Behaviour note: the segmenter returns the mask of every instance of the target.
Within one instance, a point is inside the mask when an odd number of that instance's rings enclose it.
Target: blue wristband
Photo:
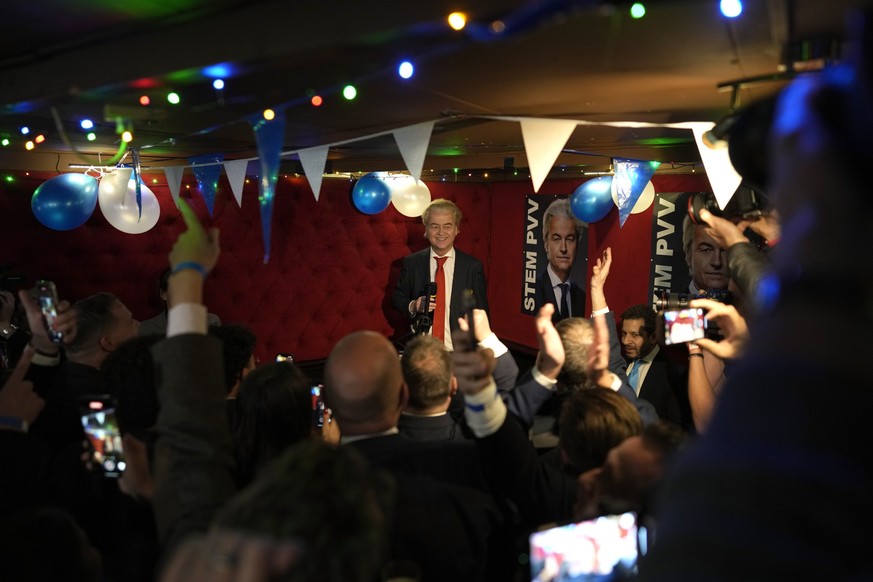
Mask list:
[[[193,261],[186,261],[178,264],[173,268],[172,273],[173,274],[179,273],[180,271],[187,270],[194,270],[198,272],[201,276],[205,278],[207,276],[208,272],[205,267],[201,264]]]
[[[27,433],[29,428],[27,421],[17,417],[9,416],[0,416],[0,427],[4,427],[22,432]]]

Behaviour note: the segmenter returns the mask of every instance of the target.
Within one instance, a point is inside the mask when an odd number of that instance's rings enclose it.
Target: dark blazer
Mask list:
[[[554,323],[566,317],[559,314],[558,302],[548,274],[547,270],[543,270],[536,279],[534,299],[535,303],[535,310],[538,311],[544,304],[551,303],[556,306],[552,319]],[[574,317],[585,317],[586,303],[586,292],[573,281],[569,281],[570,285],[570,308]]]
[[[465,580],[508,580],[506,570],[512,562],[512,515],[502,498],[496,498],[483,471],[478,449],[473,443],[457,443],[413,441],[401,433],[355,441],[342,446],[353,447],[374,466],[390,472],[396,481],[396,505],[389,527],[391,559],[414,562],[422,569],[422,581]]]
[[[609,338],[610,349],[609,360],[609,370],[621,379],[622,384],[617,393],[633,403],[640,415],[645,426],[658,420],[658,415],[654,406],[644,398],[638,398],[633,388],[629,385],[626,373],[627,365],[622,355],[613,312],[609,311],[605,315]]]
[[[451,331],[458,328],[457,321],[462,315],[464,289],[473,289],[477,307],[488,311],[486,284],[482,263],[472,256],[455,249],[455,263],[451,293],[450,322]],[[404,257],[400,274],[391,300],[397,310],[408,317],[408,307],[410,302],[424,294],[426,284],[430,282],[430,247]]]
[[[651,363],[639,392],[639,397],[651,403],[655,408],[660,418],[670,421],[679,426],[683,426],[683,420],[677,395],[678,391],[683,389],[687,392],[687,379],[684,387],[680,385],[682,376],[661,348]]]

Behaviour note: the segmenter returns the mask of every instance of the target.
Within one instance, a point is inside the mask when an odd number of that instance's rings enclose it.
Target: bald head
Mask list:
[[[404,384],[398,355],[392,344],[381,334],[369,331],[351,333],[337,343],[328,358],[325,368],[325,401],[338,421],[343,434],[349,436],[383,431],[395,426],[408,395]]]

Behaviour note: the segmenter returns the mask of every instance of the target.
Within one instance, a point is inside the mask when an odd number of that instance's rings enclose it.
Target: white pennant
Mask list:
[[[573,131],[578,124],[576,121],[551,119],[528,119],[520,119],[521,128],[528,164],[535,194],[537,192],[547,177],[555,162]]]
[[[406,166],[410,174],[416,181],[420,179],[425,157],[434,125],[434,121],[430,121],[398,129],[392,132]]]
[[[241,207],[244,182],[245,182],[246,169],[249,161],[245,159],[226,161],[223,164],[234,198],[239,206]]]
[[[710,148],[703,141],[703,135],[714,127],[715,123],[707,122],[694,123],[691,127],[711,188],[718,204],[721,209],[725,207],[743,180],[733,167],[729,157],[728,147]]]
[[[164,168],[165,175],[175,205],[178,207],[178,200],[180,193],[182,178],[185,166],[169,166]]]
[[[307,179],[313,192],[316,201],[318,201],[321,187],[324,170],[326,163],[328,154],[329,146],[319,146],[298,151],[297,153]]]

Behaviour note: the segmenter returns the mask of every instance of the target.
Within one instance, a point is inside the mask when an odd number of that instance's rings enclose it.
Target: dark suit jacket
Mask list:
[[[472,443],[424,442],[412,440],[401,433],[365,439],[346,444],[361,453],[373,466],[389,471],[396,480],[396,506],[389,527],[392,559],[414,562],[422,568],[424,581],[461,580],[508,580],[506,570],[512,562],[512,541],[511,513],[503,499],[494,496],[482,470],[477,447]]]
[[[551,303],[556,306],[552,319],[554,323],[566,317],[559,314],[559,308],[557,299],[546,269],[537,278],[535,288],[535,310],[539,310],[545,303]],[[586,292],[574,282],[570,280],[570,308],[574,317],[585,317],[586,303]]]
[[[685,386],[681,386],[681,374],[661,349],[651,363],[639,392],[639,397],[651,403],[655,408],[660,418],[670,421],[679,426],[683,426],[683,421],[677,396],[677,392],[683,389],[687,391],[687,379]]]
[[[645,426],[658,420],[658,415],[654,406],[644,398],[638,398],[633,388],[629,385],[626,373],[627,365],[622,355],[614,318],[614,313],[610,311],[605,315],[609,338],[610,349],[609,362],[609,370],[621,379],[622,384],[617,393],[634,404],[642,419]]]
[[[451,293],[450,322],[451,331],[458,328],[457,321],[463,314],[463,293],[465,289],[473,289],[477,307],[488,311],[486,284],[482,263],[472,256],[455,249],[455,263]],[[430,247],[404,257],[400,274],[392,298],[393,304],[398,311],[407,316],[409,303],[424,294],[426,284],[430,282]]]

